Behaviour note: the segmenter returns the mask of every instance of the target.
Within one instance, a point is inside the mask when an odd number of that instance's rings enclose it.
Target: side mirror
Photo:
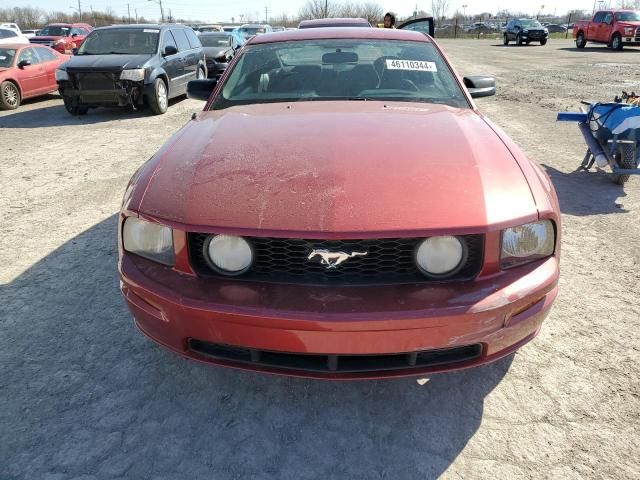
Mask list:
[[[163,56],[169,56],[177,54],[178,52],[177,48],[174,46],[170,45],[165,47],[163,52]]]
[[[77,37],[79,35],[76,33],[74,33],[70,36],[73,38]]]
[[[72,55],[77,55],[78,51],[78,48],[73,48],[72,51]]]
[[[214,89],[218,81],[214,79],[206,79],[204,80],[193,80],[188,82],[187,87],[187,97],[191,99],[207,101]]]
[[[465,86],[468,90],[472,98],[477,98],[496,95],[496,87],[495,80],[493,77],[482,75],[472,76],[464,77],[463,81]]]
[[[17,66],[18,66],[18,68],[22,69],[27,66],[29,66],[31,65],[31,61],[27,60],[23,60],[19,62]]]

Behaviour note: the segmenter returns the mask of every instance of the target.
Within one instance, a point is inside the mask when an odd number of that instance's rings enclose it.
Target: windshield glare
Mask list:
[[[13,63],[16,53],[16,49],[0,48],[0,68],[10,68]]]
[[[522,19],[521,22],[522,26],[527,27],[542,27],[542,26],[537,20],[527,19]]]
[[[331,100],[383,100],[434,103],[439,103],[461,108],[468,108],[469,104],[447,65],[433,45],[425,42],[354,39],[312,40],[253,45],[242,54],[215,101],[213,109],[221,109],[236,105],[275,102]]]
[[[70,33],[70,27],[52,26],[48,26],[40,31],[40,36],[68,36]]]
[[[85,40],[78,51],[78,55],[126,54],[152,54],[156,52],[158,43],[159,33],[159,29],[143,29],[139,30],[129,29],[108,29],[110,30],[96,31],[92,32]]]
[[[201,35],[199,38],[204,48],[205,47],[223,47],[229,45],[229,36],[225,34],[221,34],[219,35]]]
[[[616,14],[616,20],[620,22],[626,21],[631,22],[635,22],[640,21],[640,12],[621,12]]]

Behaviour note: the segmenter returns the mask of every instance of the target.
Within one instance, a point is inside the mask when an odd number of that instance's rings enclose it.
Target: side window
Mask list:
[[[602,23],[604,19],[604,12],[599,12],[594,16],[593,21],[595,23]]]
[[[52,61],[57,59],[56,55],[50,50],[44,48],[38,47],[34,48],[34,49],[41,60],[44,62]]]
[[[17,33],[15,31],[8,29],[1,29],[0,27],[0,38],[6,38],[17,37]]]
[[[203,46],[197,36],[192,29],[185,29],[184,32],[185,32],[189,42],[191,48],[200,48]]]
[[[166,47],[171,46],[172,46],[177,49],[177,46],[175,41],[173,37],[169,31],[165,31],[162,46],[162,50],[160,51],[164,51]]]
[[[170,30],[176,42],[179,51],[185,51],[191,49],[187,38],[185,34],[183,29],[177,30]]]
[[[18,59],[18,63],[19,63],[25,60],[29,61],[32,65],[34,65],[41,62],[40,61],[40,60],[33,48],[26,48],[21,51],[19,56]]]
[[[612,23],[612,19],[613,17],[612,13],[607,13],[605,14],[604,23],[610,24]]]

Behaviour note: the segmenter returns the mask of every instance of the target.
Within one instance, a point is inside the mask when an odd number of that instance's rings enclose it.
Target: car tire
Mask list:
[[[0,84],[0,109],[5,110],[12,110],[17,109],[21,102],[21,96],[20,91],[17,85],[10,81],[5,81]]]
[[[196,75],[196,80],[199,80],[206,79],[206,74],[203,68],[199,66]]]
[[[165,114],[168,108],[168,92],[166,84],[162,78],[156,78],[154,82],[153,89],[153,94],[149,101],[149,106],[152,112],[156,115]]]
[[[515,40],[517,45],[521,46],[522,44],[523,46],[523,42],[520,36],[520,34],[517,34]]]
[[[586,46],[586,42],[587,43],[583,32],[579,32],[576,38],[576,47],[580,49],[584,48]]]
[[[546,45],[547,41],[547,39],[544,39],[540,41],[540,45],[542,46]]]
[[[503,39],[503,45],[509,45],[509,41],[508,36],[505,32]]]
[[[636,153],[635,144],[631,143],[624,143],[619,145],[614,158],[621,169],[632,169],[636,168],[636,164],[635,153]],[[624,185],[629,179],[631,175],[614,175],[614,182],[620,185]]]
[[[623,43],[620,34],[617,33],[612,37],[611,42],[611,48],[614,50],[619,51],[623,49]]]
[[[87,107],[74,106],[72,103],[71,99],[67,97],[63,97],[65,98],[63,99],[65,108],[69,114],[76,116],[77,115],[86,115],[88,111]]]

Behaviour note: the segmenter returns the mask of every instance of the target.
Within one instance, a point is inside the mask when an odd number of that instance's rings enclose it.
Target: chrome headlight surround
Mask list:
[[[123,223],[122,230],[122,239],[123,249],[128,252],[165,265],[172,266],[175,264],[175,259],[173,243],[173,232],[171,228],[135,217],[131,216],[126,218]]]
[[[461,238],[454,236],[435,236],[426,238],[417,245],[414,254],[415,263],[417,267],[423,275],[435,279],[445,279],[453,276],[461,270],[467,262],[469,253],[467,243]],[[449,258],[443,258],[444,255]]]
[[[500,268],[507,269],[526,264],[541,259],[554,255],[556,243],[556,228],[554,222],[550,220],[539,221],[505,229],[501,233]]]
[[[203,245],[203,255],[206,262],[215,272],[225,276],[238,276],[243,274],[249,270],[253,264],[255,259],[255,251],[253,245],[245,238],[238,236],[220,234],[208,236]]]
[[[56,69],[55,74],[55,80],[58,81],[67,81],[69,80],[69,76],[67,71],[63,69]]]
[[[137,69],[126,69],[122,71],[120,76],[120,80],[126,80],[139,82],[144,80],[145,76],[145,68],[139,68]]]

